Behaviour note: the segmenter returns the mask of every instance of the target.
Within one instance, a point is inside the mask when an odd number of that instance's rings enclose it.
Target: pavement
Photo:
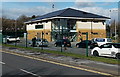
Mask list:
[[[29,55],[34,57],[48,59],[46,60],[58,62],[66,64],[75,66],[84,68],[96,71],[105,73],[110,74],[114,76],[119,76],[120,74],[119,73],[119,69],[120,69],[119,65],[111,64],[109,64],[101,62],[94,61],[82,59],[70,57],[68,57],[60,55],[56,55],[45,53],[39,53],[41,52],[37,53],[34,53],[34,52],[21,49],[11,48],[7,47],[3,47],[3,50],[7,51],[11,52],[9,51],[22,54]]]

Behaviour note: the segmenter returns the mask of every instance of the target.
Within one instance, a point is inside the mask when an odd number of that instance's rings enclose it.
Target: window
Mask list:
[[[43,29],[43,25],[35,25],[35,29]]]
[[[112,45],[116,48],[120,48],[120,44],[114,44]]]
[[[105,39],[99,38],[98,38],[94,41],[99,42],[105,42]]]
[[[108,37],[107,42],[112,42],[112,39],[109,39]]]
[[[94,23],[98,23],[98,21],[93,21]]]
[[[86,32],[82,32],[82,35],[86,35]]]
[[[87,20],[83,20],[80,22],[87,22]]]
[[[106,44],[101,46],[103,48],[112,48],[112,45],[110,44]]]
[[[98,33],[97,33],[93,33],[91,34],[98,35]]]

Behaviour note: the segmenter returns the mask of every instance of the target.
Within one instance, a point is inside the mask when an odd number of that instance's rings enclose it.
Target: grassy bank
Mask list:
[[[44,50],[46,49],[42,50],[38,48],[36,48],[26,47],[28,48],[19,46],[9,45],[3,44],[3,46],[11,47],[20,48],[27,50],[34,51],[35,52],[39,52],[50,53],[58,55],[69,56],[76,58],[84,59],[96,61],[108,63],[113,64],[120,64],[120,60],[110,58],[98,57],[90,56],[86,57],[86,56],[81,54],[77,54],[65,52],[56,51],[48,50]]]

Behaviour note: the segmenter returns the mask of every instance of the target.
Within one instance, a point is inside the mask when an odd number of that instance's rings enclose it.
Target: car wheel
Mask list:
[[[17,40],[16,42],[19,43],[21,41]]]
[[[7,44],[8,43],[11,41],[7,40]]]
[[[117,53],[116,56],[117,59],[120,59],[120,53]]]
[[[93,53],[93,56],[99,56],[98,50],[97,52],[96,49]]]
[[[76,45],[77,48],[79,48],[79,45]]]
[[[57,47],[57,44],[54,44],[55,47]]]

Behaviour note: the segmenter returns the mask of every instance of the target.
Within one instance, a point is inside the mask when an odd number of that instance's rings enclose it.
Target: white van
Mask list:
[[[99,45],[97,46],[100,46],[107,43],[112,43],[112,39],[108,38],[95,38],[91,40],[95,42]]]

